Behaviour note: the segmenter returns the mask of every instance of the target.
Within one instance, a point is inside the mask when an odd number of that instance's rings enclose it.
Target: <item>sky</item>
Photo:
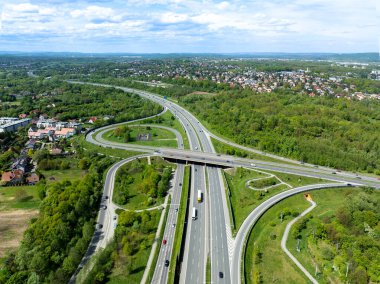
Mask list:
[[[198,1],[186,0],[62,0],[0,0],[0,51],[40,51],[102,53],[106,52],[123,53],[211,53],[262,52],[290,52],[294,53],[327,52],[343,53],[358,52],[379,52],[380,38],[380,0],[283,0],[227,1],[205,0]]]

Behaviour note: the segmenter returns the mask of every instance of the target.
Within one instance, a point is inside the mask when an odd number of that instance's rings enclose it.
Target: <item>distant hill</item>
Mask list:
[[[234,58],[279,59],[302,60],[325,60],[349,62],[380,62],[380,54],[375,52],[361,53],[279,53],[267,52],[245,53],[148,53],[144,54],[134,53],[91,53],[69,52],[24,52],[0,51],[0,56],[45,57],[52,57],[91,58],[107,58],[112,57],[135,58],[190,58],[194,57],[215,58]]]

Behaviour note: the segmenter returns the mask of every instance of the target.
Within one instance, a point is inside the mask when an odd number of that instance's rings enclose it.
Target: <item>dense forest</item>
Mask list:
[[[311,163],[334,167],[340,169],[357,170],[380,173],[380,142],[379,138],[380,128],[380,102],[374,101],[358,101],[342,100],[326,97],[311,98],[299,95],[273,94],[264,95],[253,93],[249,91],[225,92],[213,97],[194,95],[184,97],[181,102],[201,119],[207,122],[215,132],[220,133],[238,143],[254,147],[269,152]]]
[[[21,114],[25,113],[31,116],[46,115],[50,118],[55,118],[59,120],[66,121],[70,119],[75,119],[84,121],[93,116],[108,116],[112,119],[106,122],[99,119],[98,124],[105,123],[119,122],[152,115],[161,111],[161,107],[149,101],[142,99],[138,95],[127,94],[120,90],[92,86],[88,85],[70,84],[64,82],[57,79],[47,79],[16,77],[17,78],[2,81],[0,79],[0,96],[7,97],[17,98],[17,102],[13,104],[3,104],[0,111],[0,116],[17,117]]]
[[[292,233],[293,238],[298,239],[304,237],[314,262],[318,264],[323,274],[339,278],[342,282],[357,283],[380,283],[380,277],[380,211],[379,207],[380,199],[378,194],[374,194],[372,189],[367,189],[357,194],[353,192],[348,191],[340,207],[336,209],[333,216],[326,216],[324,215],[316,217],[312,215],[305,217],[294,226]]]

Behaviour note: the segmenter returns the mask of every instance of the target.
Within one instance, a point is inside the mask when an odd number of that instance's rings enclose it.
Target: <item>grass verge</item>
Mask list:
[[[100,146],[90,143],[86,141],[84,136],[83,135],[78,137],[73,140],[80,145],[83,149],[89,151],[93,151],[102,155],[115,157],[118,158],[123,159],[131,157],[137,155],[142,154],[141,152],[129,151],[121,149],[116,149],[100,147]]]
[[[206,272],[206,283],[211,283],[211,262],[209,254],[207,257]]]
[[[308,283],[308,279],[301,273],[299,273],[298,269],[295,265],[281,249],[281,239],[287,223],[293,218],[289,214],[283,218],[283,223],[280,218],[281,213],[286,208],[292,211],[302,212],[310,205],[304,198],[302,194],[288,198],[274,206],[265,213],[256,224],[251,231],[247,242],[244,257],[244,264],[245,270],[243,275],[247,284],[254,283]]]
[[[140,121],[139,124],[155,124],[170,127],[177,130],[181,135],[183,139],[184,147],[185,149],[189,149],[189,142],[185,131],[178,119],[169,111],[167,111],[162,115],[158,117],[153,118],[149,118],[145,120]]]
[[[147,146],[164,147],[169,147],[173,148],[177,147],[177,142],[176,137],[174,133],[168,130],[152,126],[153,127],[142,126],[138,126],[134,125],[129,127],[130,131],[130,136],[129,141],[126,142],[125,138],[123,136],[116,136],[115,131],[116,128],[108,131],[104,133],[102,137],[107,140],[120,143],[127,143],[131,144]],[[145,141],[138,141],[137,138],[139,134],[145,134],[143,135],[149,134],[151,140]]]
[[[235,227],[232,234],[236,235],[237,231],[246,218],[254,208],[255,208],[262,202],[278,193],[290,189],[287,185],[283,184],[267,190],[257,191],[251,189],[246,186],[247,181],[258,178],[264,178],[271,174],[275,175],[288,184],[293,187],[306,185],[309,184],[323,183],[323,180],[299,176],[266,171],[258,171],[241,168],[235,168],[233,169],[225,170],[225,175],[230,191],[230,199],[232,207],[232,215],[234,219]]]
[[[287,164],[291,164],[284,161],[280,159],[276,159],[265,155],[261,155],[253,152],[244,150],[227,144],[216,139],[212,137],[211,136],[211,140],[214,146],[216,152],[218,153],[235,156],[244,158],[260,160],[264,161],[280,163]],[[218,136],[223,137],[219,135],[218,133]]]

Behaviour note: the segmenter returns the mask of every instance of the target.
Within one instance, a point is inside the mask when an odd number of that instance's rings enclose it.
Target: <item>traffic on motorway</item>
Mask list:
[[[380,189],[380,180],[374,177],[347,172],[339,172],[330,168],[301,163],[272,155],[279,162],[272,162],[250,159],[244,159],[215,153],[209,136],[225,141],[209,132],[191,113],[174,103],[148,92],[122,87],[117,87],[127,92],[134,93],[158,103],[175,115],[181,123],[189,139],[190,150],[162,148],[147,146],[125,144],[107,141],[102,138],[105,129],[98,129],[95,134],[89,133],[87,140],[92,143],[105,147],[110,147],[144,152],[170,159],[192,162],[192,176],[188,226],[185,248],[185,259],[182,265],[180,283],[204,283],[206,279],[206,267],[208,255],[210,256],[211,266],[211,282],[216,283],[241,283],[241,262],[245,239],[248,232],[252,226],[265,211],[276,203],[291,195],[308,190],[341,186],[344,187],[362,185],[369,186]],[[234,240],[230,237],[230,223],[224,187],[220,177],[220,167],[238,167],[255,168],[324,179],[332,181],[332,184],[316,185],[292,189],[277,195],[264,202],[251,213],[240,228]],[[163,257],[156,265],[158,283],[166,283],[168,270],[170,257]],[[173,242],[168,232],[170,227],[175,228],[175,222],[168,222],[166,227],[161,251],[164,256],[167,252],[166,247]],[[251,149],[226,141],[231,145],[249,150]],[[106,87],[116,87],[102,84],[95,84]]]

